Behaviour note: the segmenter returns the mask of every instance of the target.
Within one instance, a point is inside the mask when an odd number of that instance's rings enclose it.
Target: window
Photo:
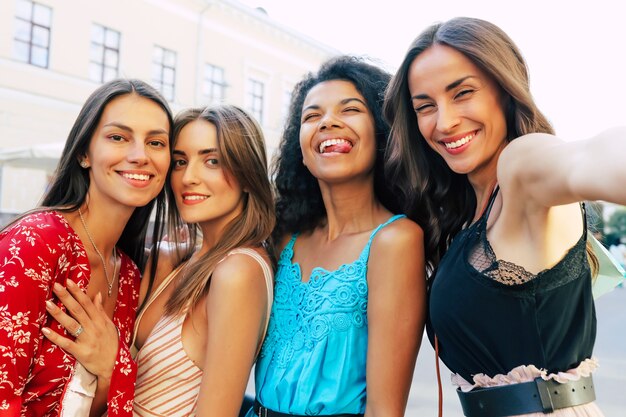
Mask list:
[[[103,83],[118,77],[120,42],[120,33],[112,29],[96,24],[92,25],[91,38],[90,59],[89,70],[89,77],[94,81]]]
[[[152,79],[154,87],[160,90],[161,92],[167,100],[173,101],[175,96],[176,59],[176,52],[157,46],[155,46],[153,54],[153,60]]]
[[[248,79],[247,100],[247,108],[260,124],[263,124],[264,91],[264,85],[262,82],[252,79]]]
[[[281,119],[283,123],[286,122],[288,117],[289,117],[289,113],[292,95],[292,89],[284,89],[283,92],[283,98],[281,115]]]
[[[210,103],[219,103],[224,101],[225,97],[225,91],[226,85],[224,77],[224,69],[210,64],[205,64],[202,91],[203,95],[207,97]]]
[[[52,13],[52,9],[46,6],[27,0],[18,0],[16,9],[14,41],[14,56],[20,61],[44,68],[48,68],[49,62],[50,33]]]

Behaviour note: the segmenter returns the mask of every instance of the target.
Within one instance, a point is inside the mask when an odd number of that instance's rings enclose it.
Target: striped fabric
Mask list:
[[[160,319],[153,329],[136,357],[138,370],[137,380],[135,388],[135,400],[133,414],[140,417],[187,416],[195,416],[196,402],[200,387],[203,371],[190,360],[183,348],[181,335],[182,327],[186,314],[177,317],[165,316]],[[243,248],[230,251],[227,256],[234,254],[243,254],[253,257],[262,267],[268,293],[268,300],[267,321],[269,319],[273,294],[272,272],[266,261],[255,251],[251,249]],[[142,314],[149,305],[173,280],[181,267],[177,267],[150,296],[147,307],[142,310]],[[136,326],[140,323],[142,316],[141,312],[137,319]],[[261,338],[259,346],[263,343]]]

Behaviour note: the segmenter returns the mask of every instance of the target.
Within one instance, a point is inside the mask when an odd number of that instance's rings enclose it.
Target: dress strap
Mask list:
[[[365,260],[369,257],[370,248],[373,240],[376,234],[383,228],[399,219],[408,217],[403,214],[398,214],[393,216],[383,223],[379,225],[373,230],[365,247],[362,252],[362,256],[365,256]]]
[[[280,258],[283,258],[283,256],[287,256],[288,253],[290,258],[286,260],[291,261],[293,257],[294,251],[293,253],[293,248],[295,244],[296,240],[299,235],[299,232],[296,232],[292,234],[291,238],[287,244],[283,249],[280,254]]]
[[[269,322],[273,300],[273,275],[271,267],[265,259],[256,251],[250,248],[236,248],[238,249],[231,250],[224,259],[230,255],[235,254],[243,254],[251,257],[258,262],[262,269],[266,285],[267,297],[268,302],[267,303],[266,318],[264,327],[258,346],[257,351],[255,356],[258,355],[266,334]],[[292,240],[295,241],[295,234]]]
[[[499,185],[496,184],[486,207],[481,215],[481,218],[488,219],[490,213],[494,203],[499,190]]]
[[[580,202],[580,207],[583,219],[583,237],[586,241],[588,232],[587,230],[588,226],[587,221],[587,213],[586,206],[585,202]]]
[[[139,324],[142,318],[144,313],[150,305],[168,286],[171,282],[177,275],[180,270],[181,270],[186,263],[187,262],[183,262],[171,271],[162,281],[156,289],[150,294],[146,294],[147,300],[144,307],[141,310],[136,318],[135,322],[135,326],[132,339],[130,346],[134,346]]]

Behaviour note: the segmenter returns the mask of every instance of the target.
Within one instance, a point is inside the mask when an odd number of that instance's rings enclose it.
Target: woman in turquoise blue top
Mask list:
[[[390,76],[378,68],[354,57],[337,57],[324,64],[316,74],[310,74],[296,86],[275,169],[277,196],[277,227],[275,235],[281,251],[275,282],[275,296],[267,337],[256,365],[256,404],[248,414],[272,417],[313,415],[328,416],[403,416],[425,319],[425,265],[422,228],[402,215],[394,215],[397,205],[393,194],[383,180],[382,162],[388,131],[381,109],[383,94]]]

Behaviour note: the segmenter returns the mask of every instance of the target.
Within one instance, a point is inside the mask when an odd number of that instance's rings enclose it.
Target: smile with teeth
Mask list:
[[[208,196],[198,195],[190,195],[186,196],[183,196],[183,200],[190,201],[204,200],[208,198]]]
[[[476,133],[477,132],[473,132],[469,134],[468,134],[462,138],[456,141],[452,142],[443,142],[444,146],[448,149],[454,149],[459,147],[471,141],[475,135]]]
[[[351,142],[348,141],[344,139],[328,139],[320,143],[319,147],[319,151],[320,153],[324,153],[325,148],[330,147],[328,146],[336,145],[340,144],[349,146],[351,149],[352,145]]]
[[[120,174],[125,178],[133,180],[147,181],[150,179],[150,175],[145,174],[125,173]]]

